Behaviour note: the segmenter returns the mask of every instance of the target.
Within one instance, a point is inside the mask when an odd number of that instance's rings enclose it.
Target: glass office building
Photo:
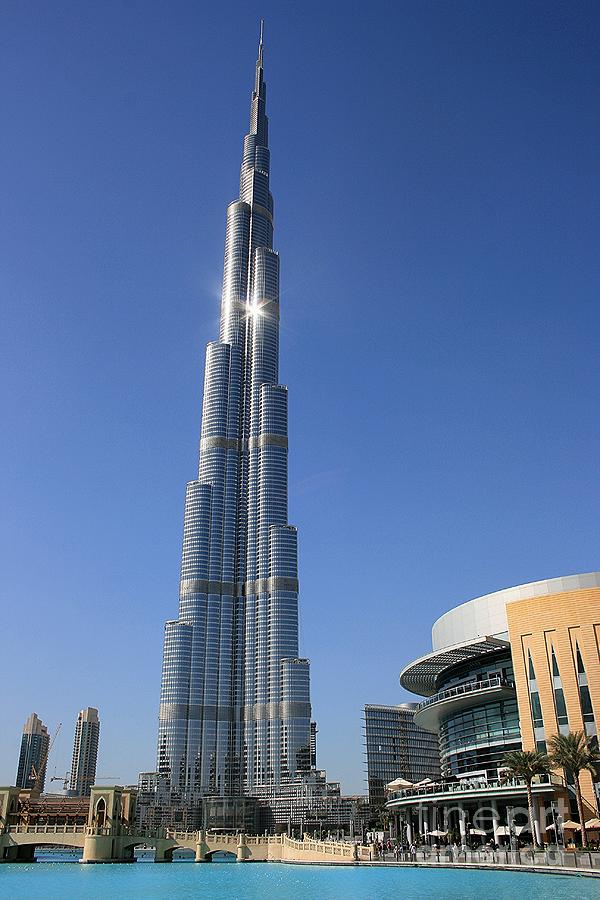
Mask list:
[[[239,197],[228,206],[219,340],[207,344],[198,476],[186,485],[179,609],[178,619],[166,623],[159,719],[158,772],[168,779],[172,794],[189,801],[204,797],[238,797],[293,781],[311,769],[311,715],[308,660],[298,657],[298,611],[297,530],[288,523],[288,467],[287,388],[279,383],[279,256],[273,248],[273,203],[269,180],[270,163],[261,35],[251,102],[250,127],[243,144]]]
[[[39,790],[43,792],[45,781],[47,760],[50,742],[50,737],[46,726],[36,713],[32,713],[26,721],[23,730],[19,756],[17,774],[15,783],[18,788],[33,789],[37,786]]]
[[[95,784],[97,759],[100,731],[100,722],[97,709],[89,707],[79,712],[76,724],[71,768],[69,794],[77,796],[90,796],[92,786]]]
[[[364,727],[369,804],[374,808],[381,807],[386,797],[385,786],[399,777],[414,784],[425,779],[434,779],[440,777],[440,762],[437,736],[420,727],[415,722],[416,703],[405,703],[394,706],[375,704],[367,704],[364,709]]]

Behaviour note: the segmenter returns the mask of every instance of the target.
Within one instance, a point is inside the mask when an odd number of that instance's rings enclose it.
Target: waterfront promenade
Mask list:
[[[318,841],[306,835],[300,840],[283,835],[260,836],[254,835],[212,835],[204,831],[181,831],[169,830],[155,834],[137,834],[128,829],[121,831],[117,843],[112,839],[110,853],[93,852],[98,838],[100,848],[108,846],[103,839],[109,836],[89,827],[29,826],[12,827],[4,834],[4,843],[15,850],[14,854],[6,855],[4,862],[33,862],[35,847],[69,846],[83,849],[83,862],[112,863],[135,861],[135,847],[142,846],[155,849],[155,862],[170,863],[176,850],[192,850],[196,862],[211,862],[216,854],[229,853],[239,862],[277,862],[290,864],[330,866],[334,865],[385,868],[433,868],[465,870],[502,870],[600,877],[600,852],[570,851],[555,848],[542,851],[524,850],[457,850],[452,848],[420,849],[410,852],[392,852],[377,854],[373,845],[363,845],[348,841]]]
[[[600,878],[600,851],[571,851],[556,847],[543,850],[523,849],[518,851],[485,849],[479,850],[456,850],[450,847],[443,847],[438,850],[431,848],[420,848],[413,852],[387,852],[378,856],[373,846],[358,846],[358,864],[382,867],[417,867],[463,869],[483,869],[538,872],[542,873],[584,875]]]
[[[134,793],[130,788],[94,786],[87,810],[87,822],[73,822],[69,809],[61,817],[53,808],[52,823],[43,798],[24,797],[18,787],[0,788],[0,862],[34,862],[36,848],[68,847],[81,851],[83,863],[114,863],[135,861],[135,848],[153,849],[155,862],[171,862],[175,851],[186,850],[199,863],[211,862],[216,855],[226,853],[240,862],[275,862],[317,865],[400,867],[510,869],[569,874],[600,874],[600,852],[573,851],[553,846],[540,851],[483,848],[478,850],[461,849],[457,846],[427,847],[404,851],[399,848],[385,852],[378,846],[350,840],[317,840],[306,834],[300,840],[287,835],[221,834],[205,830],[141,829],[136,825],[134,815]]]

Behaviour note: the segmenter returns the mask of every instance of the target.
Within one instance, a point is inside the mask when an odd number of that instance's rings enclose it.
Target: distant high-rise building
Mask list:
[[[36,713],[32,713],[27,719],[23,729],[16,782],[17,787],[28,789],[34,788],[37,780],[41,792],[44,788],[47,762],[50,740],[47,728]]]
[[[311,715],[308,660],[299,657],[297,531],[288,521],[288,389],[279,382],[279,256],[273,248],[273,202],[269,182],[270,159],[261,33],[251,104],[249,132],[244,140],[239,197],[228,206],[219,340],[207,346],[198,475],[186,487],[178,619],[166,623],[159,719],[158,772],[168,778],[171,791],[192,805],[204,797],[236,797],[271,791],[300,779],[311,770]]]
[[[317,762],[317,736],[318,730],[316,721],[311,721],[310,726],[310,764],[312,769],[316,768]]]
[[[88,796],[95,781],[100,728],[100,723],[97,709],[89,707],[79,712],[76,725],[71,769],[70,786],[71,795]]]
[[[418,703],[406,703],[395,706],[377,705],[366,705],[364,709],[366,755],[369,801],[373,807],[380,807],[385,801],[385,785],[398,778],[402,778],[414,783],[426,778],[434,779],[440,777],[440,760],[437,736],[418,726],[413,719]]]

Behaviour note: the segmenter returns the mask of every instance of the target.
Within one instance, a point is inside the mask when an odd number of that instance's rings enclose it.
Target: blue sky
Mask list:
[[[1,15],[0,58],[4,131],[1,148],[0,265],[3,439],[0,445],[3,700],[0,711],[0,783],[14,782],[20,729],[33,709],[52,727],[64,723],[48,768],[68,770],[75,717],[81,706],[99,706],[103,726],[98,774],[129,782],[154,765],[163,621],[176,615],[184,485],[195,474],[205,342],[217,336],[226,203],[236,196],[242,137],[246,131],[259,16],[264,15],[277,246],[282,260],[281,378],[290,388],[290,521],[300,528],[302,612],[301,651],[312,659],[313,708],[319,724],[319,763],[350,792],[363,789],[361,709],[365,702],[401,702],[398,673],[403,664],[429,649],[431,624],[443,611],[473,596],[527,581],[600,568],[599,517],[599,147],[600,10],[595,2],[243,3],[150,2],[52,3],[5,0]]]

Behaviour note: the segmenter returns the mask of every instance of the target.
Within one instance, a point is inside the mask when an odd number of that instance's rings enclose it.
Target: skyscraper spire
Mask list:
[[[257,134],[260,140],[266,147],[268,144],[268,130],[266,112],[266,86],[264,82],[263,65],[263,54],[264,50],[263,39],[264,20],[261,19],[260,30],[260,37],[256,64],[254,89],[252,95],[250,130],[250,134]]]
[[[309,660],[298,658],[298,604],[297,531],[287,520],[287,388],[279,384],[279,256],[273,249],[273,203],[269,181],[270,161],[263,66],[263,26],[262,21],[249,130],[244,140],[239,199],[228,205],[219,338],[207,346],[198,477],[187,484],[178,619],[166,623],[159,721],[158,770],[170,779],[171,789],[192,803],[204,795],[237,796],[292,781],[310,769],[310,729]]]
[[[263,61],[263,47],[264,25],[264,19],[261,18],[260,23],[260,33],[258,53],[258,61],[260,66],[262,67]]]

